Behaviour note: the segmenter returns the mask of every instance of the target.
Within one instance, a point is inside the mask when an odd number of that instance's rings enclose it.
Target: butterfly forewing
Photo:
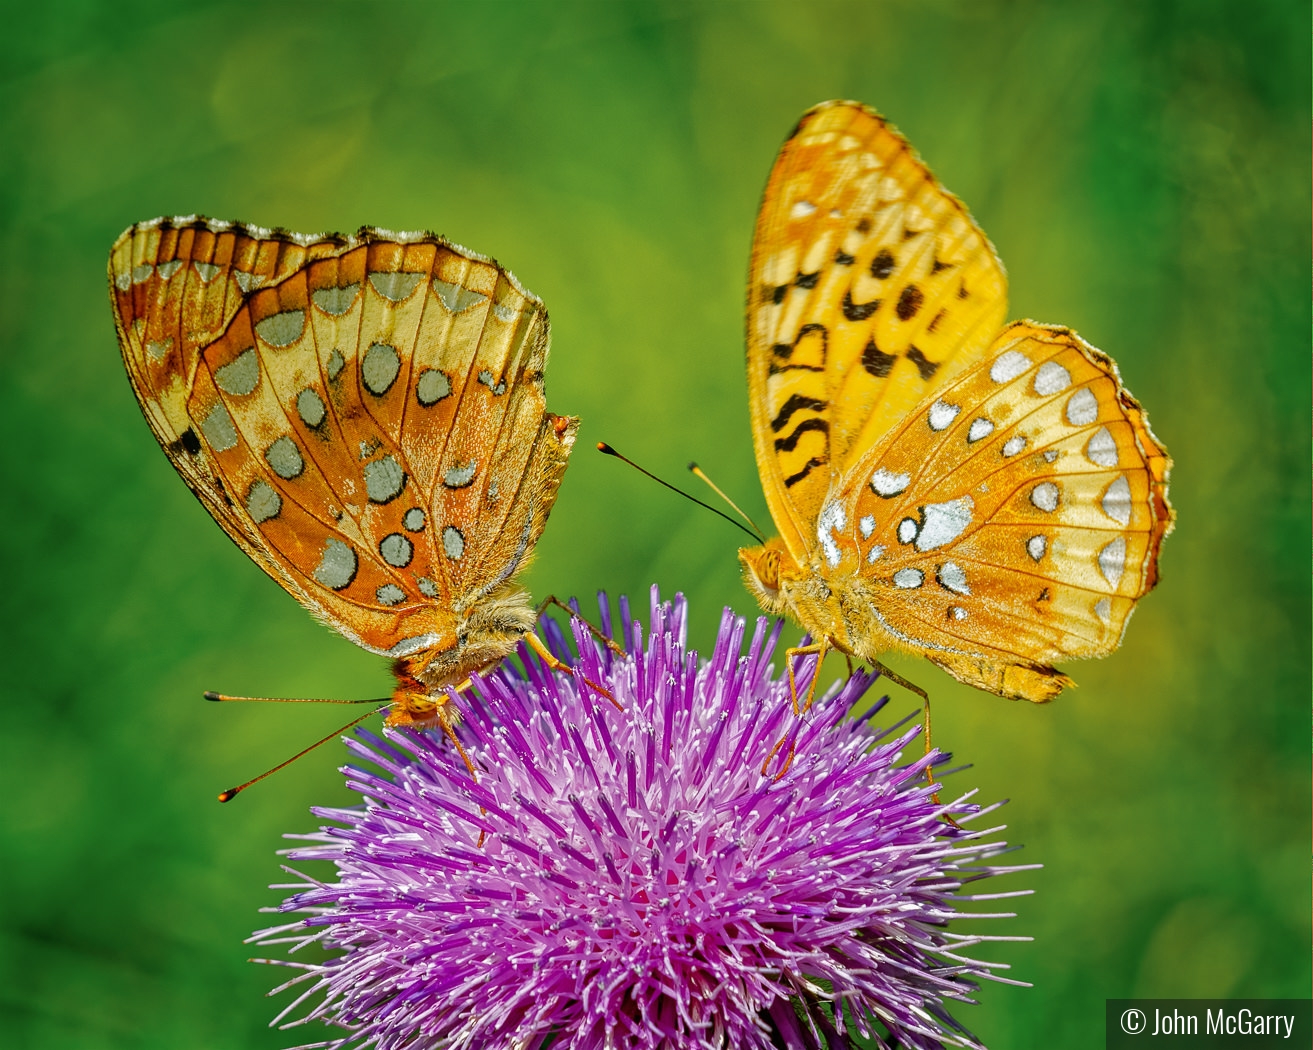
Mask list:
[[[989,243],[957,200],[941,188],[904,140],[873,112],[857,104],[826,104],[807,114],[781,151],[768,183],[755,234],[748,294],[748,375],[757,459],[772,514],[795,558],[804,561],[817,514],[834,479],[928,394],[980,358],[1004,319],[1006,287],[1003,271]]]
[[[357,236],[312,238],[196,220],[159,220],[125,232],[110,256],[112,292],[124,356],[135,390],[163,448],[217,520],[260,565],[324,620],[372,651],[394,655],[455,646],[458,614],[518,571],[537,538],[555,497],[578,422],[546,413],[542,379],[548,348],[548,321],[542,305],[497,264],[430,235],[396,235],[364,229]]]

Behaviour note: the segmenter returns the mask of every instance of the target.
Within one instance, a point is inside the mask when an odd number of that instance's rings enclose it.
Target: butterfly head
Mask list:
[[[394,662],[393,671],[397,681],[392,698],[392,706],[387,715],[387,724],[393,726],[431,727],[441,723],[450,712],[451,706],[444,691],[430,688],[422,678],[436,653],[430,650],[421,652],[414,657],[405,657]]]
[[[790,608],[790,603],[785,593],[787,582],[801,575],[801,571],[781,537],[773,537],[759,547],[740,548],[738,554],[742,569],[745,586],[757,599],[762,608],[771,615],[784,615]]]

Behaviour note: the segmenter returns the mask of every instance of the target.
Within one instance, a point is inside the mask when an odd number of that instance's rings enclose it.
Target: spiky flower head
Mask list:
[[[996,966],[960,954],[986,937],[949,931],[968,881],[1013,870],[982,864],[1006,847],[971,826],[985,811],[963,799],[939,805],[923,777],[935,754],[897,764],[918,731],[874,730],[868,716],[847,718],[873,678],[858,672],[797,719],[786,678],[769,664],[780,633],[762,618],[744,655],[745,622],[726,610],[710,661],[685,647],[686,607],[681,596],[663,606],[653,590],[648,642],[621,599],[623,657],[596,644],[575,622],[576,660],[554,623],[544,633],[558,657],[572,661],[579,674],[551,673],[522,650],[523,674],[507,662],[463,697],[460,735],[479,772],[476,779],[442,737],[411,731],[360,734],[348,747],[378,770],[347,767],[348,785],[365,799],[361,809],[316,809],[332,822],[288,854],[296,861],[331,860],[337,881],[298,883],[280,909],[306,917],[254,935],[256,943],[328,948],[327,961],[298,963],[300,994],[278,1019],[322,1020],[349,1032],[327,1046],[393,1050],[447,1047],[573,1050],[848,1046],[852,1034],[914,1048],[979,1045],[944,1009],[949,1000],[965,1001]],[[579,676],[613,692],[623,712],[601,698]],[[809,661],[798,681],[802,692],[815,668]],[[612,633],[604,600],[603,630]]]

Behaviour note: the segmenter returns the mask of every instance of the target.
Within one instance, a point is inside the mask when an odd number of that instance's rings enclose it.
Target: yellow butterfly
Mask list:
[[[1166,494],[1170,460],[1109,358],[1065,328],[1020,321],[1005,326],[1006,282],[1001,262],[962,204],[942,188],[903,138],[872,110],[856,102],[825,102],[806,113],[775,161],[757,220],[748,287],[747,366],[754,449],[765,493],[779,536],[739,552],[746,585],[767,611],[801,623],[816,642],[789,655],[833,649],[873,664],[888,649],[921,654],[962,682],[1008,698],[1047,702],[1072,683],[1053,663],[1108,654],[1118,646],[1136,602],[1157,583],[1159,550],[1175,519]]]
[[[555,500],[580,421],[546,411],[543,374],[549,352],[549,323],[543,303],[496,262],[428,233],[402,234],[363,227],[356,235],[304,235],[189,216],[141,222],[122,233],[109,254],[110,296],[123,359],[140,407],[169,460],[216,521],[260,567],[322,621],[373,653],[396,660],[390,724],[441,726],[455,740],[445,690],[509,654],[522,639],[554,666],[559,666],[532,633],[538,614],[514,578],[526,565]]]

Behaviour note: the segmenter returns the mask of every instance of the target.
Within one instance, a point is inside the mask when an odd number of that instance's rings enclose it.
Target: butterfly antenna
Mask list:
[[[722,490],[715,484],[696,462],[689,462],[688,470],[705,483],[733,509],[739,516],[743,518],[758,536],[760,542],[764,542],[764,537],[761,530],[751,518]]]
[[[207,690],[203,695],[205,700],[213,702],[249,702],[272,703],[316,703],[346,705],[371,704],[379,705],[390,702],[390,698],[352,700],[319,698],[282,698],[235,696]]]
[[[764,538],[760,535],[752,532],[741,523],[718,509],[687,493],[643,468],[604,442],[598,442],[597,449],[602,453],[619,459],[646,476],[687,499],[719,516],[750,536],[759,543],[764,543]]]
[[[238,786],[231,788],[219,793],[218,798],[220,802],[228,802],[242,791],[275,773],[327,742],[378,712],[369,711],[345,724],[299,752],[263,773]]]

